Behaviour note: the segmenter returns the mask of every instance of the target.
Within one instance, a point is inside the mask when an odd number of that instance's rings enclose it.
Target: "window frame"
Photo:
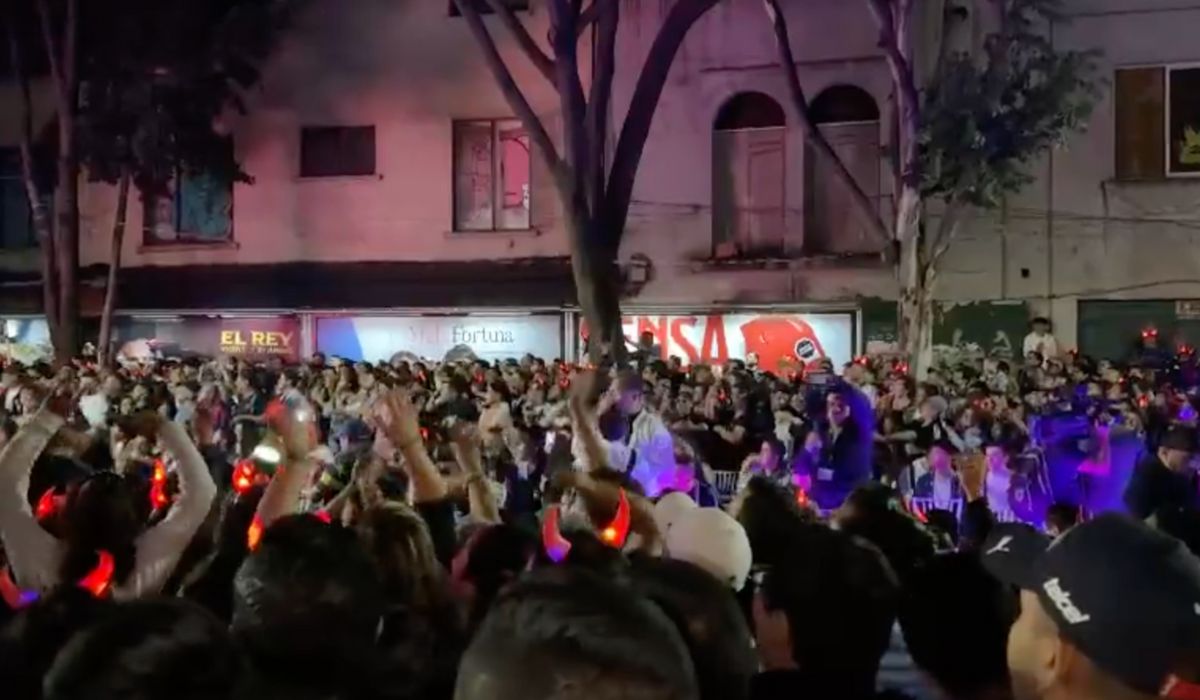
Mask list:
[[[1200,69],[1200,61],[1194,62],[1181,62],[1160,64],[1163,71],[1164,89],[1164,136],[1163,140],[1164,158],[1164,179],[1193,179],[1200,178],[1200,170],[1192,172],[1172,172],[1171,135],[1171,118],[1172,96],[1171,74],[1175,71],[1182,70],[1195,70]]]
[[[533,230],[535,209],[534,202],[535,147],[525,125],[517,116],[498,117],[456,118],[451,120],[451,136],[450,140],[451,160],[451,231],[456,234],[468,234],[519,233]],[[491,228],[465,228],[460,226],[459,217],[458,176],[459,172],[458,133],[459,125],[489,123],[491,132],[492,174],[492,194],[493,201],[491,221]],[[502,157],[500,150],[499,130],[502,123],[512,123],[518,125],[529,142],[529,158],[528,179],[529,201],[527,223],[522,227],[498,227],[497,222],[502,194],[499,190],[502,186],[500,168]]]
[[[379,176],[379,160],[377,123],[365,124],[303,124],[299,127],[297,157],[297,177],[301,180],[321,180],[335,178],[373,178]],[[369,130],[371,134],[372,157],[371,172],[367,173],[305,174],[304,141],[305,133],[312,131],[331,131],[333,130],[349,131],[354,130]]]
[[[514,12],[529,12],[531,9],[531,0],[506,0],[509,4],[509,9]],[[447,0],[448,4],[447,13],[448,17],[453,18],[459,18],[463,15],[459,11],[455,0]],[[486,0],[475,0],[484,7],[478,11],[483,16],[495,14]],[[521,3],[521,6],[511,6],[516,3]]]

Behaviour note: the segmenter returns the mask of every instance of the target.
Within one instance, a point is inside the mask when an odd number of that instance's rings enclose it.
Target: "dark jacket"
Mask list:
[[[1192,474],[1184,474],[1172,471],[1153,453],[1143,458],[1136,466],[1124,495],[1125,504],[1132,515],[1140,519],[1145,519],[1161,509],[1196,508],[1198,499],[1196,477]]]

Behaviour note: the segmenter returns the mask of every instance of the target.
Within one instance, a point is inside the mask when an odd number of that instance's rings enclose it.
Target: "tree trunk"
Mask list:
[[[25,69],[23,52],[17,27],[18,19],[16,12],[6,13],[7,35],[10,63],[19,89],[19,150],[22,182],[31,213],[34,229],[38,243],[42,281],[42,301],[53,348],[59,346],[58,302],[55,269],[55,250],[52,223],[43,194],[36,179],[34,161],[32,99],[29,77]]]
[[[587,354],[590,362],[598,366],[607,359],[623,368],[627,360],[627,352],[621,324],[620,300],[621,284],[616,262],[616,251],[606,245],[599,235],[597,223],[587,215],[586,206],[576,205],[567,217],[568,235],[571,242],[573,278],[580,307],[587,330]]]
[[[111,252],[97,346],[98,359],[101,366],[108,366],[110,358],[113,314],[117,295],[118,274],[120,269],[124,235],[126,228],[126,220],[131,178],[129,172],[122,173],[118,186],[117,203],[111,238]]]
[[[926,375],[932,362],[932,292],[927,283],[934,280],[923,249],[924,241],[920,228],[921,220],[921,199],[919,191],[905,186],[901,191],[896,221],[896,241],[899,248],[898,279],[900,294],[899,312],[900,348],[908,361],[910,375],[922,380]]]
[[[59,182],[54,195],[55,224],[53,233],[54,245],[54,258],[57,290],[59,337],[55,350],[56,361],[60,364],[69,363],[79,350],[79,309],[78,286],[79,244],[78,170],[73,147],[63,147],[58,163],[57,170]],[[68,124],[73,131],[73,118],[66,118]]]

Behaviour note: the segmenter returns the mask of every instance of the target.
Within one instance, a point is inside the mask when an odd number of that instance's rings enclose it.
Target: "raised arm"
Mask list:
[[[27,496],[31,470],[38,457],[63,424],[63,417],[45,406],[25,424],[0,452],[0,537],[15,579],[22,587],[41,591],[51,588],[57,583],[56,558],[57,541],[38,524],[30,508]]]
[[[175,568],[179,558],[209,514],[218,491],[206,462],[182,425],[164,420],[156,414],[146,414],[148,429],[156,434],[167,453],[175,459],[179,485],[179,493],[168,514],[162,521],[141,535],[137,542],[137,565],[131,579],[133,589],[139,594],[156,594]]]
[[[417,412],[407,394],[397,390],[392,390],[383,395],[375,406],[377,420],[388,438],[404,457],[405,468],[409,475],[414,504],[442,500],[447,496],[446,483],[425,448],[421,434]]]

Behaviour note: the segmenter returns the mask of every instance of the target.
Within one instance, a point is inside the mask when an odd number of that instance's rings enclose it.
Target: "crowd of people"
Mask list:
[[[234,358],[159,360],[101,368],[85,358],[67,367],[4,365],[0,378],[0,688],[5,698],[563,699],[1066,700],[1200,696],[1200,492],[1194,474],[1196,360],[1190,348],[1159,349],[1156,334],[1145,334],[1133,359],[1114,364],[1064,352],[1040,322],[1026,340],[1023,359],[983,358],[929,371],[919,382],[897,361],[863,357],[837,369],[824,360],[767,373],[754,355],[719,366],[685,366],[642,338],[622,368],[541,359],[353,362],[317,355],[300,366]]]

